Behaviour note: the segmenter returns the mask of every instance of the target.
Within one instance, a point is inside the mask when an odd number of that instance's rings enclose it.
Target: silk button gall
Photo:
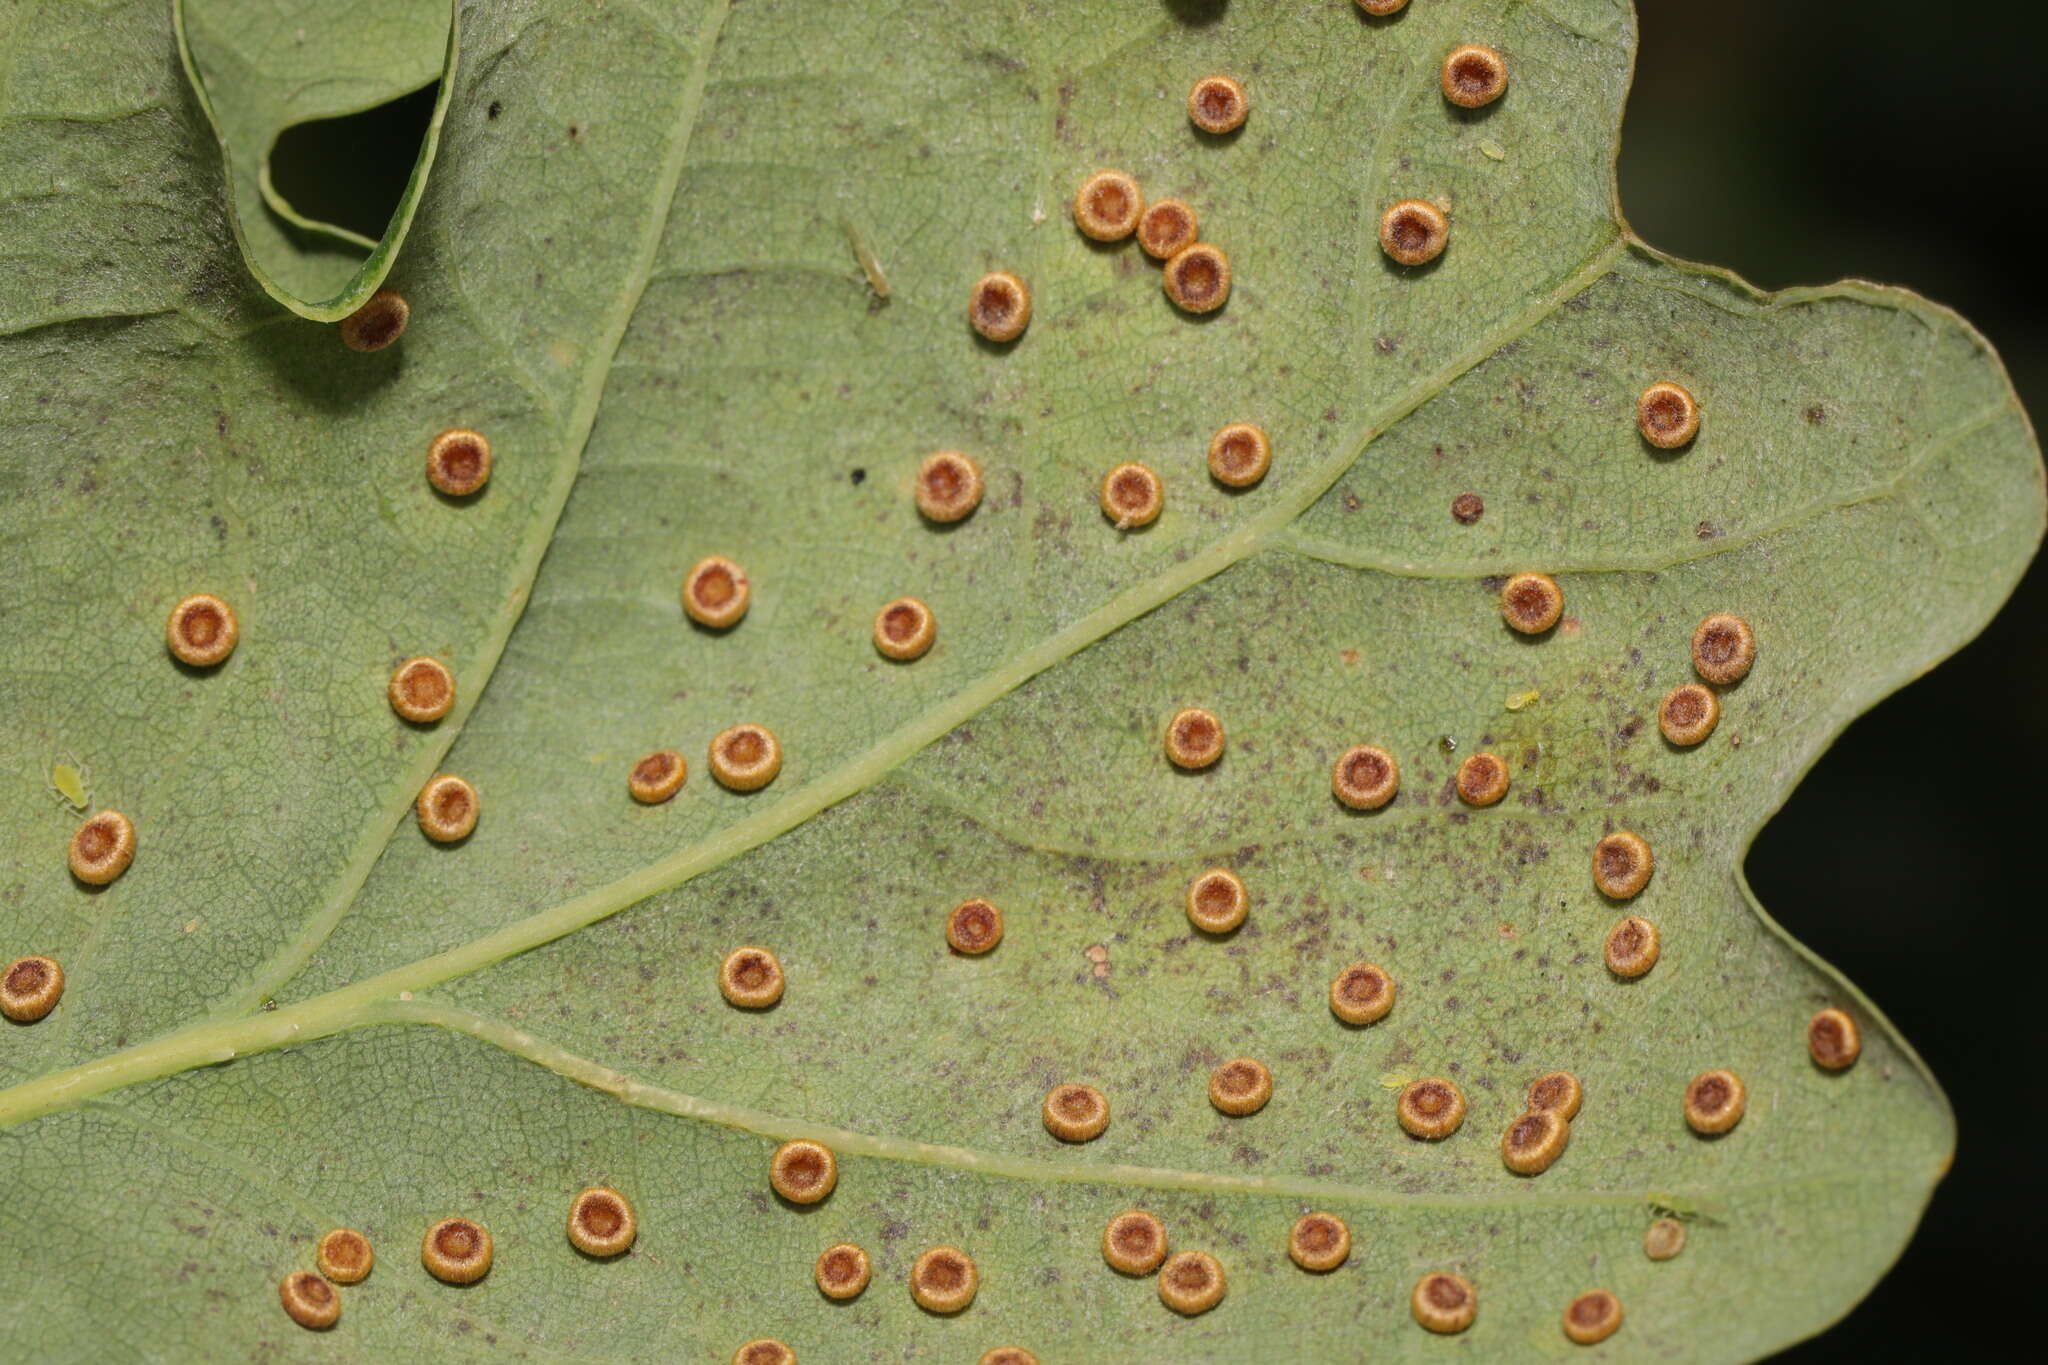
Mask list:
[[[219,665],[234,651],[239,639],[239,627],[234,612],[225,601],[214,595],[201,593],[185,597],[172,608],[166,623],[166,642],[170,652],[181,662],[193,668],[209,668]]]
[[[1500,603],[1503,619],[1509,627],[1522,634],[1534,635],[1546,632],[1556,625],[1562,614],[1564,598],[1560,587],[1551,576],[1539,573],[1518,573],[1510,578],[1502,588]]]
[[[480,799],[474,787],[462,777],[444,773],[432,777],[418,795],[415,805],[417,821],[423,833],[437,843],[453,843],[463,840],[472,833],[478,821],[480,810]]]
[[[1223,1268],[1214,1256],[1204,1251],[1184,1251],[1175,1254],[1162,1266],[1158,1278],[1158,1293],[1167,1307],[1186,1316],[1198,1315],[1216,1306],[1224,1298],[1227,1287]]]
[[[1403,1129],[1415,1138],[1437,1140],[1450,1136],[1459,1128],[1467,1111],[1466,1100],[1459,1088],[1449,1080],[1439,1077],[1429,1077],[1410,1082],[1397,1097],[1397,1118]]]
[[[823,1201],[836,1187],[838,1168],[835,1154],[828,1147],[814,1141],[800,1139],[783,1142],[771,1156],[770,1174],[771,1184],[778,1195],[794,1204],[807,1205]]]
[[[339,323],[338,332],[347,349],[361,353],[375,353],[399,340],[409,322],[410,312],[409,303],[402,294],[390,289],[379,289],[359,308]]]
[[[1447,246],[1449,225],[1447,218],[1441,209],[1426,200],[1411,198],[1398,201],[1384,210],[1379,227],[1379,241],[1384,253],[1398,264],[1411,267],[1427,264],[1440,256]]]
[[[1069,1083],[1056,1086],[1046,1094],[1042,1107],[1042,1119],[1047,1130],[1058,1139],[1068,1142],[1091,1141],[1105,1130],[1110,1120],[1110,1107],[1106,1098],[1099,1090],[1087,1085]]]
[[[1155,202],[1146,208],[1138,223],[1137,234],[1139,244],[1146,254],[1158,260],[1168,260],[1199,241],[1199,221],[1195,210],[1181,199],[1169,198]]]
[[[1214,74],[1198,79],[1191,88],[1187,100],[1188,117],[1198,129],[1212,135],[1228,134],[1242,126],[1249,114],[1249,98],[1241,83],[1226,75]]]
[[[671,748],[652,752],[639,759],[628,772],[629,793],[635,801],[649,805],[663,803],[673,798],[681,789],[687,778],[687,763],[681,754]]]
[[[104,810],[82,823],[69,841],[68,862],[72,875],[82,882],[92,885],[106,885],[121,876],[132,862],[136,849],[136,836],[132,823],[120,811]]]
[[[1232,268],[1227,254],[1213,244],[1197,242],[1182,249],[1167,260],[1162,273],[1162,287],[1173,304],[1185,312],[1203,315],[1222,307],[1229,297],[1232,284]]]
[[[464,428],[444,430],[430,442],[426,457],[426,470],[430,483],[444,495],[456,498],[471,497],[485,486],[491,476],[493,459],[490,442],[479,432]]]
[[[734,950],[720,963],[719,988],[728,1002],[740,1008],[763,1009],[773,1005],[782,998],[785,985],[784,973],[779,960],[773,952],[761,947],[745,946]]]
[[[1304,1270],[1320,1273],[1334,1269],[1347,1259],[1351,1246],[1351,1236],[1344,1220],[1326,1212],[1315,1212],[1301,1216],[1291,1228],[1288,1240],[1289,1257]]]
[[[983,338],[998,344],[1012,342],[1022,335],[1031,320],[1032,302],[1029,288],[1022,279],[1012,273],[999,271],[986,274],[975,285],[970,297],[968,316],[971,326]]]
[[[744,722],[721,732],[710,742],[709,762],[714,778],[727,789],[742,793],[755,791],[767,785],[778,775],[782,764],[782,752],[778,740],[766,727]]]
[[[445,717],[456,700],[456,685],[451,671],[437,660],[423,655],[404,660],[394,671],[387,684],[387,698],[394,712],[407,721],[418,724],[430,723]]]
[[[46,1017],[60,1001],[65,987],[65,975],[59,963],[49,957],[32,955],[15,959],[0,975],[0,1014],[17,1023],[33,1023]]]
[[[909,1277],[913,1297],[920,1306],[933,1313],[950,1314],[962,1311],[971,1304],[978,1290],[978,1274],[973,1260],[957,1247],[937,1246],[922,1253],[913,1264]]]
[[[454,1217],[442,1220],[429,1228],[422,1241],[421,1257],[424,1267],[436,1278],[451,1285],[466,1285],[481,1279],[490,1269],[494,1256],[493,1241],[488,1231],[480,1224],[468,1219]]]
[[[1390,976],[1376,964],[1362,962],[1353,964],[1342,970],[1332,982],[1329,992],[1329,1007],[1338,1018],[1349,1024],[1362,1025],[1376,1022],[1390,1012],[1395,1000],[1395,985]]]
[[[1115,1216],[1105,1225],[1102,1237],[1102,1252],[1105,1262],[1119,1272],[1132,1275],[1149,1274],[1161,1264],[1168,1252],[1167,1231],[1162,1221],[1147,1211],[1133,1209]]]
[[[1477,1298],[1474,1286],[1463,1276],[1446,1272],[1436,1272],[1424,1276],[1417,1282],[1411,1294],[1411,1311],[1418,1324],[1436,1334],[1453,1334],[1467,1329],[1476,1317]]]
[[[1592,856],[1593,880],[1601,893],[1613,899],[1624,900],[1636,896],[1647,886],[1654,869],[1654,858],[1647,842],[1638,835],[1628,831],[1618,831],[1597,841]]]
[[[341,1298],[338,1291],[319,1275],[305,1271],[294,1271],[283,1277],[278,1289],[284,1311],[299,1325],[312,1330],[324,1330],[331,1327],[338,1321],[341,1311]]]
[[[692,620],[709,629],[724,630],[736,625],[746,614],[751,600],[751,582],[740,565],[728,558],[714,555],[696,561],[686,576],[681,591],[681,602],[686,613]]]
[[[1394,756],[1379,746],[1359,745],[1348,750],[1338,758],[1332,769],[1332,790],[1337,799],[1346,806],[1358,810],[1375,810],[1383,807],[1395,797],[1399,786],[1399,768]]]
[[[1073,200],[1072,211],[1077,228],[1090,239],[1103,242],[1118,241],[1130,236],[1137,228],[1143,209],[1143,197],[1137,182],[1129,175],[1120,171],[1101,170],[1088,177],[1077,190]]]

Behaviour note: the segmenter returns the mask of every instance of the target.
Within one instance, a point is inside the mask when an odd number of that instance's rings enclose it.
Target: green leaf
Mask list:
[[[265,297],[235,247],[248,147],[231,130],[224,162],[158,0],[22,15],[0,40],[0,229],[18,261],[0,288],[0,469],[9,651],[0,728],[0,952],[55,956],[69,977],[57,1012],[0,1038],[0,1356],[725,1360],[750,1337],[783,1338],[807,1361],[962,1358],[1011,1342],[1051,1360],[1433,1357],[1406,1301],[1425,1270],[1469,1275],[1482,1305],[1459,1345],[1488,1359],[1576,1358],[1558,1316],[1587,1287],[1621,1295],[1624,1355],[1748,1359],[1823,1328],[1862,1296],[1909,1236],[1955,1137],[1937,1082],[1873,1007],[1756,906],[1739,873],[1748,840],[1843,725],[1976,633],[2011,589],[2043,531],[2039,452],[1995,357],[1966,323],[1910,294],[1859,283],[1770,295],[1651,251],[1619,222],[1611,171],[1635,28],[1622,0],[1418,2],[1389,22],[1322,4],[990,7],[934,0],[828,16],[801,2],[469,5],[439,163],[390,278],[414,316],[399,345],[365,356]],[[1136,248],[1088,245],[1065,218],[1073,185],[1105,164],[1191,202],[1236,269],[1228,307],[1199,321],[1174,311]],[[1100,1261],[1102,1223],[1135,1205],[1226,1265],[1230,1296],[1188,1320]],[[1754,624],[1761,653],[1707,744],[1679,751],[1655,737],[1656,701],[1690,674],[1692,625],[1724,609]],[[1615,827],[1651,841],[1663,960],[1632,984],[1606,973],[1590,846]],[[71,757],[139,831],[134,867],[102,891],[69,880],[49,765]],[[331,1225],[366,1230],[381,1262],[324,1335],[289,1323],[274,1288]],[[1534,1180],[1506,1173],[1496,1147],[1531,1077],[1564,1066],[1586,1084],[1569,1151]],[[160,643],[170,604],[197,590],[233,603],[243,638],[222,668],[181,670]],[[569,1198],[590,1182],[625,1190],[643,1222],[630,1257],[589,1261],[561,1233]],[[1408,194],[1449,202],[1452,246],[1431,268],[1393,268],[1374,244],[1381,208]],[[496,1266],[465,1290],[428,1279],[412,1249],[431,1220],[460,1212],[492,1228]],[[678,583],[709,552],[745,564],[756,594],[743,624],[716,635],[683,620]],[[772,726],[787,760],[771,787],[737,796],[703,771],[706,742],[739,720]],[[989,496],[951,529],[918,518],[910,475],[938,447],[981,460]],[[991,267],[1030,281],[1036,320],[1014,347],[985,347],[963,325],[969,285]],[[488,433],[498,463],[479,498],[442,500],[422,478],[425,443],[457,424]],[[948,1242],[976,1258],[981,1295],[953,1319],[916,1309],[903,1280],[918,1251]],[[389,670],[416,652],[448,661],[461,697],[437,726],[407,727],[384,701]],[[838,1191],[801,1211],[768,1192],[772,1145],[803,1134],[839,1151]],[[1706,426],[1689,449],[1658,455],[1634,431],[1634,396],[1667,377],[1700,395]],[[1403,1136],[1389,1087],[1426,1073],[1455,1077],[1472,1112],[1443,1143]],[[1510,93],[1469,115],[1437,94],[1442,53],[1469,39],[1509,54]],[[1361,741],[1398,755],[1402,793],[1373,815],[1332,802],[1331,759]],[[437,770],[476,782],[483,820],[459,846],[421,839],[409,803]],[[718,960],[743,942],[775,948],[790,984],[775,1010],[735,1011],[716,992]],[[1180,907],[1190,878],[1220,864],[1245,877],[1252,916],[1230,939],[1194,935]],[[1273,472],[1236,495],[1205,478],[1207,436],[1234,419],[1273,434]],[[1341,1026],[1323,1002],[1336,970],[1365,957],[1394,973],[1400,1003],[1371,1028]],[[1123,458],[1161,471],[1167,511],[1135,534],[1100,516],[1095,483]],[[886,663],[868,641],[874,612],[904,593],[933,604],[940,643],[913,665]],[[1104,1089],[1116,1116],[1099,1140],[1067,1147],[1040,1126],[1040,1098],[1063,1079]],[[1686,1080],[1717,1065],[1746,1077],[1748,1117],[1717,1141],[1681,1121]],[[1538,640],[1502,628],[1497,575],[1556,573],[1568,619]],[[1221,141],[1187,125],[1187,84],[1218,69],[1246,80],[1252,121]],[[1222,716],[1230,753],[1199,775],[1166,764],[1161,730],[1184,704]],[[1291,1265],[1286,1229],[1313,1207],[1349,1220],[1353,1256],[1327,1277]],[[1242,1120],[1208,1106],[1208,1070],[1239,1054],[1273,1067],[1273,1102]],[[1807,1061],[1805,1020],[1831,1002],[1863,1023],[1861,1063],[1832,1075]],[[1008,936],[985,958],[948,954],[942,916],[969,894],[1003,906]],[[873,1254],[875,1284],[842,1307],[812,1287],[813,1258],[842,1238]],[[641,808],[623,790],[634,757],[671,744],[695,769],[673,803]],[[1469,811],[1449,791],[1456,759],[1485,747],[1515,770],[1505,803]],[[1640,1237],[1658,1208],[1694,1218],[1683,1256],[1650,1263]],[[244,67],[236,107],[277,100]],[[216,117],[230,101],[194,40]],[[887,274],[877,298],[853,242]]]
[[[244,0],[171,0],[180,56],[197,102],[212,124],[221,150],[229,216],[251,272],[272,297],[302,317],[331,323],[355,312],[384,280],[406,238],[433,164],[454,83],[459,47],[460,5],[433,0],[379,0],[343,5],[304,0],[252,4]],[[293,125],[368,110],[439,79],[442,85],[408,182],[381,239],[374,242],[348,229],[307,218],[277,192],[270,174],[270,156],[280,134]]]

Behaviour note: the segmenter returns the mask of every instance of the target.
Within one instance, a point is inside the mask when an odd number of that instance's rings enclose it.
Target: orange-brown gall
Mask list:
[[[1150,1274],[1164,1260],[1168,1249],[1167,1231],[1161,1220],[1149,1212],[1133,1209],[1117,1215],[1105,1225],[1102,1237],[1102,1252],[1105,1262],[1119,1272],[1134,1275]]]
[[[1466,1100],[1457,1086],[1446,1078],[1430,1077],[1411,1082],[1398,1094],[1396,1110],[1398,1121],[1405,1131],[1417,1138],[1435,1140],[1450,1136],[1462,1123],[1467,1111]]]
[[[1206,768],[1220,760],[1224,753],[1226,738],[1222,721],[1210,711],[1200,708],[1185,708],[1174,714],[1167,727],[1164,740],[1166,755],[1176,767],[1192,770]]]
[[[719,972],[719,987],[725,999],[737,1007],[762,1010],[781,1000],[785,987],[785,979],[782,967],[776,955],[768,949],[754,946],[744,946],[734,950],[722,961]]]
[[[1386,1016],[1393,1006],[1396,992],[1395,984],[1387,972],[1376,964],[1361,962],[1346,967],[1333,979],[1328,995],[1331,1010],[1339,1019],[1352,1024],[1370,1024]]]
[[[444,717],[453,706],[456,696],[456,686],[451,670],[431,657],[419,656],[404,661],[393,672],[387,686],[387,696],[392,709],[405,720],[415,723],[430,723]]]
[[[594,1257],[608,1258],[624,1253],[632,1246],[637,1236],[637,1216],[630,1202],[616,1190],[606,1187],[590,1187],[576,1194],[569,1208],[566,1225],[567,1237],[577,1250]]]
[[[1421,266],[1441,256],[1448,242],[1449,223],[1443,211],[1426,200],[1410,198],[1396,202],[1385,210],[1380,221],[1379,238],[1382,249],[1389,258],[1404,266]]]
[[[1520,1175],[1536,1175],[1547,1169],[1563,1152],[1569,1140],[1570,1123],[1558,1110],[1532,1110],[1517,1117],[1508,1124],[1501,1139],[1501,1154],[1503,1162],[1510,1171]]]
[[[1808,1049],[1813,1061],[1823,1068],[1840,1071],[1853,1066],[1860,1056],[1861,1046],[1860,1029],[1851,1016],[1839,1008],[1829,1007],[1816,1012],[1809,1021],[1807,1032]]]
[[[492,1238],[487,1229],[472,1220],[456,1217],[441,1220],[428,1229],[422,1241],[421,1258],[423,1266],[436,1278],[448,1284],[467,1285],[481,1279],[490,1269],[494,1254]]]
[[[1110,1106],[1105,1096],[1092,1086],[1067,1083],[1053,1087],[1046,1095],[1042,1107],[1042,1119],[1048,1131],[1061,1141],[1080,1142],[1092,1140],[1105,1130],[1110,1120]]]
[[[1103,169],[1088,177],[1077,190],[1072,205],[1073,218],[1078,229],[1090,239],[1103,242],[1118,241],[1130,236],[1137,228],[1143,209],[1143,197],[1137,182],[1125,172]]]
[[[787,1344],[777,1339],[764,1338],[750,1341],[742,1345],[733,1356],[731,1365],[797,1365],[797,1355]]]
[[[979,1358],[977,1365],[1041,1365],[1038,1359],[1032,1352],[1016,1347],[1000,1347],[992,1349]]]
[[[1207,1090],[1211,1104],[1221,1113],[1231,1116],[1243,1116],[1259,1112],[1271,1098],[1273,1086],[1270,1070],[1262,1063],[1252,1058],[1240,1057],[1225,1062],[1213,1070]]]
[[[637,761],[628,772],[628,789],[633,799],[643,804],[657,804],[668,801],[680,791],[687,778],[687,762],[676,750],[665,749],[648,753]]]
[[[1593,880],[1602,894],[1614,899],[1629,899],[1640,893],[1650,881],[1654,868],[1654,859],[1648,842],[1632,832],[1620,831],[1603,837],[1596,843],[1592,856]]]
[[[1675,449],[1686,445],[1696,437],[1701,423],[1700,409],[1692,394],[1682,386],[1668,381],[1650,384],[1639,397],[1637,407],[1638,426],[1643,438],[1652,445],[1662,449]]]
[[[1461,1332],[1470,1326],[1476,1315],[1477,1301],[1475,1288],[1465,1277],[1447,1272],[1436,1272],[1423,1276],[1416,1284],[1411,1295],[1411,1311],[1418,1324],[1431,1332],[1446,1334]]]
[[[339,323],[338,330],[344,345],[353,351],[371,353],[384,349],[398,340],[409,322],[410,308],[404,296],[391,289],[379,289],[357,310]]]
[[[770,1175],[771,1184],[778,1195],[794,1204],[805,1205],[817,1203],[831,1194],[836,1186],[838,1171],[836,1156],[829,1148],[815,1141],[799,1139],[783,1142],[771,1156]]]
[[[1368,14],[1377,17],[1384,17],[1392,15],[1405,8],[1409,0],[1355,0],[1359,8]]]
[[[475,828],[480,814],[480,799],[474,787],[467,781],[455,775],[443,773],[432,777],[418,795],[415,806],[418,825],[428,838],[439,843],[454,843],[466,838]]]
[[[1566,1122],[1574,1119],[1580,1111],[1583,1100],[1583,1089],[1575,1074],[1565,1071],[1554,1071],[1539,1077],[1530,1084],[1526,1092],[1526,1106],[1529,1111],[1549,1111],[1558,1113]]]
[[[987,340],[998,343],[1008,343],[1020,337],[1031,319],[1032,305],[1030,291],[1024,281],[1012,273],[999,271],[986,274],[974,285],[968,308],[968,318],[973,329]]]
[[[1510,774],[1506,763],[1493,753],[1482,752],[1467,756],[1461,763],[1456,774],[1456,790],[1461,800],[1472,806],[1483,807],[1496,804],[1507,794],[1510,784]]]
[[[357,1230],[349,1228],[335,1228],[323,1234],[316,1247],[316,1265],[320,1273],[334,1283],[346,1285],[358,1283],[367,1277],[374,1266],[374,1252],[366,1236]]]
[[[1450,507],[1451,516],[1460,524],[1468,526],[1476,523],[1484,514],[1485,506],[1483,498],[1475,492],[1465,492],[1457,495],[1452,501]]]
[[[136,836],[132,823],[119,811],[104,810],[83,822],[68,843],[68,861],[72,875],[80,881],[92,885],[106,885],[122,875],[132,862],[136,849]]]
[[[1213,435],[1208,448],[1208,467],[1213,478],[1229,488],[1244,488],[1254,485],[1264,477],[1270,467],[1271,457],[1270,439],[1262,428],[1252,423],[1232,423],[1221,428]]]
[[[921,514],[931,521],[943,524],[957,522],[972,513],[981,501],[984,490],[983,476],[977,463],[965,454],[954,451],[940,451],[928,456],[920,463],[915,482],[915,499]]]
[[[965,955],[980,955],[993,950],[1000,942],[1004,933],[1003,917],[999,908],[987,899],[971,898],[960,903],[948,914],[944,934],[952,949]]]
[[[1201,1251],[1183,1251],[1173,1255],[1161,1268],[1158,1278],[1158,1291],[1163,1303],[1173,1310],[1184,1315],[1197,1315],[1214,1307],[1224,1298],[1227,1287],[1223,1268],[1212,1254]]]
[[[1660,702],[1658,713],[1659,728],[1666,740],[1677,746],[1697,745],[1709,737],[1716,727],[1720,717],[1720,702],[1712,690],[1698,683],[1685,683],[1671,689]]]
[[[1692,637],[1692,653],[1695,670],[1708,682],[1718,685],[1728,685],[1738,682],[1748,674],[1754,662],[1757,647],[1755,637],[1749,625],[1741,617],[1719,612],[1700,621]]]
[[[1208,313],[1222,307],[1229,297],[1232,281],[1232,269],[1227,254],[1211,243],[1196,242],[1182,249],[1167,260],[1162,273],[1162,287],[1173,304],[1184,311],[1196,314]]]
[[[167,619],[165,635],[167,647],[180,662],[195,668],[208,668],[220,664],[232,653],[239,640],[239,627],[234,612],[225,601],[215,595],[202,593],[187,596],[174,605]]]
[[[1320,1273],[1334,1269],[1347,1259],[1351,1246],[1351,1236],[1344,1220],[1326,1212],[1313,1212],[1300,1217],[1289,1231],[1288,1252],[1292,1260],[1303,1269]]]
[[[1645,1256],[1654,1261],[1664,1261],[1674,1258],[1682,1252],[1687,1239],[1686,1229],[1683,1223],[1674,1218],[1664,1217],[1652,1221],[1645,1231],[1643,1243]]]
[[[1214,74],[1198,79],[1190,89],[1187,102],[1188,115],[1192,123],[1203,132],[1215,135],[1230,133],[1242,126],[1249,114],[1249,99],[1244,87],[1236,80],[1226,75]]]
[[[1724,1068],[1703,1072],[1689,1083],[1684,1093],[1683,1110],[1686,1121],[1695,1131],[1708,1135],[1724,1134],[1738,1123],[1746,1111],[1746,1086],[1737,1074]]]
[[[1440,84],[1444,97],[1452,103],[1465,108],[1478,108],[1496,101],[1505,92],[1508,82],[1507,62],[1500,52],[1485,45],[1470,43],[1455,47],[1445,58],[1440,73]]]
[[[906,662],[918,659],[930,650],[936,638],[936,620],[931,610],[921,599],[905,597],[891,602],[879,611],[873,623],[873,641],[877,650],[891,660]]]
[[[1181,199],[1169,198],[1157,201],[1146,208],[1139,221],[1137,235],[1140,246],[1150,257],[1165,261],[1199,241],[1199,221],[1195,210]]]
[[[304,1271],[294,1271],[284,1276],[279,1285],[280,1298],[285,1312],[300,1326],[314,1330],[323,1330],[331,1327],[338,1321],[341,1311],[341,1297],[338,1291],[317,1273]]]
[[[467,497],[480,491],[490,479],[493,461],[490,443],[481,433],[470,429],[457,428],[443,431],[430,442],[426,457],[426,469],[429,480],[438,491],[450,497]]]
[[[1616,975],[1628,979],[1640,977],[1650,971],[1659,959],[1661,948],[1659,932],[1653,922],[1639,916],[1628,916],[1619,921],[1610,931],[1604,943],[1604,957],[1608,969]]]
[[[850,1243],[842,1243],[829,1247],[820,1254],[814,1265],[814,1277],[820,1291],[830,1298],[841,1301],[850,1300],[863,1292],[871,1281],[872,1267],[868,1253],[860,1246]]]
[[[1247,917],[1249,902],[1248,892],[1242,880],[1226,869],[1212,869],[1195,879],[1189,886],[1186,901],[1187,917],[1197,929],[1210,934],[1227,934],[1238,928]]]
[[[0,1013],[16,1023],[33,1023],[47,1016],[60,1001],[65,987],[65,977],[61,965],[49,957],[32,955],[15,959],[0,975]]]
[[[1562,1318],[1563,1331],[1570,1340],[1579,1344],[1595,1344],[1611,1336],[1622,1325],[1623,1313],[1621,1304],[1616,1294],[1604,1289],[1596,1289],[1578,1295],[1565,1308]]]
[[[944,1314],[960,1312],[971,1304],[978,1290],[978,1274],[973,1261],[966,1253],[952,1246],[937,1246],[922,1253],[914,1263],[909,1278],[914,1300],[927,1311]]]
[[[723,786],[735,792],[751,792],[766,786],[779,774],[782,764],[782,754],[779,742],[771,731],[757,724],[744,723],[720,732],[710,743],[709,762],[714,778]]]
[[[1507,625],[1519,633],[1531,635],[1540,634],[1554,627],[1562,615],[1564,599],[1561,589],[1552,577],[1540,573],[1526,572],[1513,575],[1502,588],[1500,606],[1503,618]]]
[[[711,629],[727,629],[737,624],[746,615],[751,599],[750,580],[741,566],[726,557],[713,555],[698,560],[689,571],[681,588],[681,601],[686,614],[697,623]]]
[[[1143,464],[1127,462],[1114,467],[1103,477],[1098,495],[1102,510],[1119,531],[1146,526],[1155,521],[1163,507],[1163,483],[1155,472]]]
[[[1359,744],[1344,752],[1332,767],[1332,788],[1334,796],[1347,807],[1360,810],[1375,810],[1384,806],[1394,798],[1399,788],[1399,765],[1388,751],[1377,746]]]

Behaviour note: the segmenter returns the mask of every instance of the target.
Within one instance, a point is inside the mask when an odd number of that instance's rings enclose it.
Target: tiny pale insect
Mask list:
[[[66,759],[52,764],[46,776],[46,784],[59,804],[67,805],[80,814],[86,813],[91,803],[91,771],[73,756],[67,755]]]

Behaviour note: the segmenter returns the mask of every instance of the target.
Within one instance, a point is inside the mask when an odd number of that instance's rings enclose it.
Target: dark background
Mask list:
[[[1793,1363],[2007,1355],[1986,1288],[2034,1283],[2039,1161],[2030,1059],[2041,1042],[2038,987],[2005,967],[2032,955],[2032,922],[2048,900],[2029,874],[2041,799],[2012,772],[2039,772],[2048,755],[2048,709],[2041,705],[2047,656],[2048,569],[2037,561],[2003,612],[1975,643],[1853,724],[1759,835],[1747,863],[1752,887],[1777,919],[1860,986],[1920,1050],[1952,1098],[1961,1127],[1956,1162],[1897,1267],[1838,1327],[1778,1358]],[[2031,415],[2048,415],[2048,290],[2034,264],[2041,220],[2023,204],[2048,167],[2048,85],[2028,72],[2048,49],[2048,4],[2040,0],[1638,0],[1642,40],[1619,166],[1623,208],[1638,234],[1659,249],[1727,266],[1767,289],[1858,276],[1907,286],[1961,311],[1997,346]]]
[[[2032,920],[2047,899],[2027,875],[2040,800],[2029,787],[2048,763],[2048,706],[2038,705],[2048,671],[2048,568],[2037,562],[1999,619],[1956,657],[1853,724],[1757,838],[1747,866],[1754,891],[1788,929],[1855,980],[1921,1050],[1952,1098],[1962,1127],[1956,1163],[1897,1268],[1838,1327],[1778,1358],[1803,1365],[1846,1359],[1905,1360],[1998,1351],[2038,1267],[2032,1189],[2038,1185],[2032,1077],[2041,1040],[2034,984],[2003,967],[2032,959]],[[2043,227],[2025,200],[2048,167],[2048,85],[2030,71],[2048,50],[2048,0],[1638,0],[1642,42],[1619,168],[1624,211],[1645,241],[1677,255],[1728,266],[1766,289],[1856,276],[1909,286],[1962,312],[1998,347],[2030,412],[2048,415],[2048,289],[2033,257]],[[279,188],[303,209],[375,235],[401,191],[433,102],[432,88],[375,112],[286,134],[276,157]],[[336,158],[357,162],[358,176],[335,175]]]

